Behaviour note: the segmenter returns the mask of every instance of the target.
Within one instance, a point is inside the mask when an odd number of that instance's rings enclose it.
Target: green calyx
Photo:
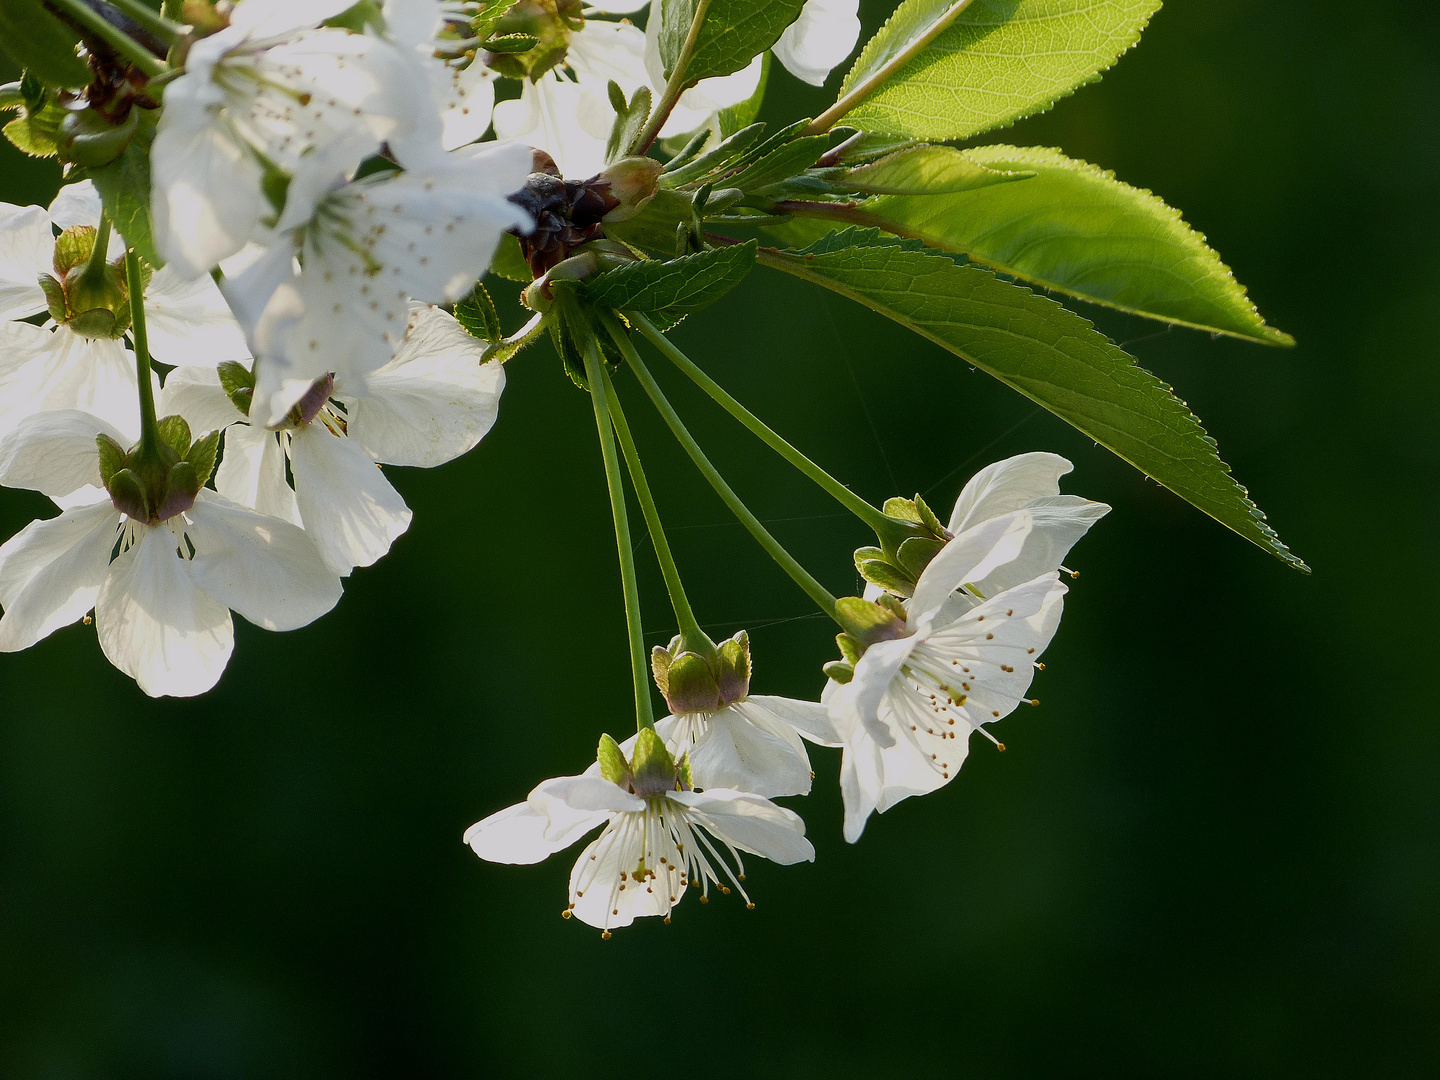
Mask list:
[[[489,17],[489,10],[483,10],[477,20],[489,24],[475,27],[485,32],[483,60],[486,66],[507,77],[535,81],[565,60],[572,33],[585,25],[580,0],[521,0],[502,11],[498,18]],[[494,10],[492,5],[481,5],[486,9]]]
[[[87,338],[119,339],[130,328],[131,307],[123,257],[107,264],[104,257],[109,238],[109,227],[103,224],[100,230],[90,226],[73,226],[65,229],[57,239],[52,263],[56,275],[42,275],[38,282],[46,295],[49,312],[55,320]]]
[[[890,498],[883,507],[887,528],[877,531],[881,546],[857,548],[854,556],[857,570],[866,581],[900,597],[912,597],[917,579],[952,536],[918,494],[912,499]]]
[[[248,417],[253,399],[255,380],[253,373],[243,365],[234,361],[227,361],[217,366],[217,374],[222,388],[236,409],[243,415]]]
[[[155,438],[148,446],[144,440],[127,452],[118,442],[104,434],[96,437],[101,479],[116,508],[134,520],[156,525],[193,507],[199,492],[214,471],[221,435],[217,430],[193,442],[188,424],[178,414],[162,418],[158,423]]]
[[[689,642],[677,635],[668,648],[658,646],[651,652],[651,663],[655,681],[673,714],[682,715],[714,712],[748,696],[751,673],[750,649],[747,632],[741,631],[717,647],[706,639],[703,643]]]
[[[601,737],[597,752],[597,760],[602,778],[643,798],[678,790],[689,790],[694,786],[688,756],[683,754],[678,762],[666,747],[662,738],[651,728],[642,728],[636,738],[632,758],[628,761],[618,743],[607,734]]]
[[[823,669],[828,678],[840,683],[848,683],[853,676],[855,666],[868,647],[876,642],[904,637],[907,632],[905,608],[900,600],[890,594],[883,594],[874,602],[857,597],[841,597],[836,603],[836,619],[845,630],[835,638],[842,654],[842,660],[828,662]]]

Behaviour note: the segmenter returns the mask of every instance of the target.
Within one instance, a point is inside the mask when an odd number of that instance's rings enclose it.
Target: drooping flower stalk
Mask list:
[[[642,314],[626,313],[639,330],[658,350],[723,408],[788,462],[853,514],[883,537],[896,532],[897,522],[863,499],[796,448],[747,409],[679,349]]]
[[[836,598],[827,590],[781,545],[739,498],[701,449],[661,390],[626,334],[608,315],[605,319],[607,328],[657,409],[698,469],[730,509],[767,553],[806,593],[824,613],[834,618]]]
[[[637,731],[654,727],[653,707],[650,695],[649,670],[645,651],[637,581],[624,492],[615,447],[615,439],[606,381],[603,377],[597,339],[592,332],[586,335],[584,350],[585,367],[595,413],[616,535],[629,641],[635,702]]]
[[[133,247],[126,250],[126,270],[131,312],[131,332],[136,362],[141,425],[141,436],[138,449],[142,457],[153,453],[158,446],[159,437],[144,311],[144,283],[138,254]],[[103,250],[100,246],[102,240],[108,240],[107,218],[102,216],[101,229],[96,238],[96,250]]]
[[[629,471],[652,540],[681,636],[683,649],[703,654],[713,653],[714,647],[709,638],[701,629],[689,603],[635,445],[608,372],[601,368],[601,376],[604,383],[611,420]]]

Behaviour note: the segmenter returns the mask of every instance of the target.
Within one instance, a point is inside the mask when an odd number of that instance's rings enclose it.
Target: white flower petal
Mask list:
[[[931,616],[961,584],[982,581],[998,567],[1014,560],[1019,554],[1033,527],[1033,519],[1027,510],[1018,510],[1001,516],[985,520],[957,535],[934,557],[918,579],[908,609],[907,624],[913,630]]]
[[[666,915],[672,906],[671,896],[679,897],[678,872],[669,864],[655,867],[658,877],[644,884],[630,877],[642,858],[644,847],[641,830],[633,820],[639,815],[621,815],[608,825],[598,838],[584,849],[573,868],[570,879],[571,915],[592,926],[608,929],[631,925],[636,918]]]
[[[345,575],[355,566],[370,566],[389,550],[392,542],[407,530],[413,515],[375,463],[355,441],[332,434],[315,422],[291,433],[290,460],[301,519],[334,573]]]
[[[678,803],[702,815],[702,824],[713,834],[741,850],[762,856],[780,865],[789,865],[815,859],[815,849],[805,837],[805,825],[799,815],[755,794],[725,789],[713,789],[705,792],[673,792],[666,795],[667,800]]]
[[[151,355],[161,363],[179,367],[195,365],[212,369],[222,362],[250,360],[250,353],[243,332],[213,280],[207,274],[187,281],[168,265],[156,272],[146,290],[146,314],[148,341]]]
[[[281,444],[282,435],[250,424],[240,424],[226,429],[223,457],[215,475],[216,489],[224,498],[300,527],[301,521],[297,500],[286,479],[285,454]]]
[[[425,467],[440,465],[469,451],[494,425],[505,380],[504,367],[496,362],[480,364],[486,346],[465,331],[450,315],[434,307],[418,306],[412,310],[410,327],[396,357],[369,377],[365,394],[349,404],[347,434],[375,460],[390,464]]]
[[[329,571],[310,537],[297,527],[279,519],[264,516],[203,489],[189,515],[193,522],[185,529],[196,549],[190,567],[194,579],[212,596],[263,629],[283,631],[305,626],[333,608],[343,592],[338,576]]]
[[[0,622],[0,651],[9,652],[27,648],[61,627],[77,621],[94,606],[107,571],[121,516],[108,502],[69,510],[53,519],[35,521],[0,547],[0,603],[5,610]]]
[[[901,638],[877,642],[869,646],[856,665],[853,677],[849,683],[836,686],[828,702],[833,723],[838,731],[849,732],[862,726],[881,749],[894,745],[895,736],[880,717],[881,705],[890,686],[918,643],[918,637],[912,634]]]
[[[441,68],[441,86],[438,96],[442,106],[442,145],[445,150],[452,150],[481,139],[490,127],[495,95],[494,80],[497,76],[482,64],[476,61],[463,69]]]
[[[128,448],[128,443],[115,428],[90,414],[74,410],[35,414],[23,421],[0,442],[0,485],[35,490],[54,498],[67,496],[89,485],[101,485],[96,437],[103,433]]]
[[[822,703],[767,695],[749,695],[743,703],[749,716],[751,709],[762,710],[774,718],[775,723],[785,725],[816,744],[827,746],[841,746],[844,740],[834,725],[826,705]]]
[[[808,758],[793,731],[789,733],[793,743],[778,733],[756,724],[749,718],[760,713],[759,709],[748,712],[738,704],[709,715],[703,732],[690,751],[690,761],[696,786],[707,789],[734,789],[751,792],[767,798],[809,793],[811,778]]]
[[[61,410],[80,410],[91,413],[125,434],[121,443],[135,442],[139,435],[139,410],[134,358],[117,340],[84,338],[67,327],[34,327],[24,323],[0,323],[0,435],[13,429],[18,422],[32,413]]]
[[[782,33],[772,50],[787,70],[801,80],[817,87],[823,85],[831,70],[845,59],[855,47],[861,27],[858,17],[858,0],[807,0],[797,20]]]
[[[558,842],[545,839],[545,832],[550,821],[528,802],[522,802],[495,813],[469,827],[464,834],[464,842],[472,848],[478,856],[492,862],[511,864],[529,864],[539,862],[574,842],[579,836],[569,836]],[[596,826],[608,816],[602,814],[595,819]]]
[[[113,562],[96,602],[96,626],[102,650],[113,665],[136,680],[141,689],[151,696],[193,696],[211,689],[218,681],[233,650],[233,628],[229,610],[203,591],[191,577],[187,560],[176,550],[180,541],[167,525],[155,527],[137,526],[135,543]]]
[[[229,18],[230,26],[241,30],[249,37],[258,39],[281,36],[302,29],[313,27],[344,12],[353,6],[353,0],[240,0],[231,11]]]
[[[1032,529],[1026,539],[1018,556],[974,584],[983,596],[991,596],[1057,569],[1066,559],[1070,550],[1086,533],[1091,526],[1112,509],[1106,504],[1070,495],[1052,495],[1033,499],[1025,506],[1032,518]]]
[[[1031,500],[1045,496],[1059,495],[1059,479],[1073,470],[1072,462],[1058,455],[1045,452],[1031,452],[1014,456],[992,464],[976,473],[966,484],[957,499],[948,526],[950,532],[957,535],[976,524],[1026,507]]]
[[[46,211],[39,206],[16,206],[0,202],[0,320],[20,319],[45,310],[47,305],[45,294],[37,282],[38,274],[53,273],[54,238]]]

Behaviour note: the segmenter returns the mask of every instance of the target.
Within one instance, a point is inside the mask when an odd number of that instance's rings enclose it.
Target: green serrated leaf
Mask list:
[[[772,47],[787,27],[799,16],[806,0],[710,0],[685,73],[686,82],[732,74],[745,68],[759,55]],[[658,41],[665,77],[669,78],[680,55],[701,0],[662,0],[652,5],[650,18],[662,18]]]
[[[154,137],[156,118],[152,109],[143,113],[136,133],[121,155],[105,166],[75,171],[74,175],[92,178],[115,228],[152,268],[158,269],[165,265],[154,246],[150,215],[150,192],[151,188],[149,150]]]
[[[1299,569],[1308,569],[1279,539],[1217,454],[1215,445],[1186,406],[1159,380],[1077,315],[1022,286],[1003,282],[990,271],[874,230],[851,229],[827,237],[803,251],[762,255],[763,262],[842,294],[916,331],[1039,403],[1221,523]]]
[[[794,176],[813,165],[828,148],[831,136],[825,135],[801,137],[780,145],[748,165],[739,173],[723,181],[727,187],[737,188],[748,193]]]
[[[1052,149],[991,146],[955,153],[983,168],[1034,173],[1033,180],[940,197],[885,197],[868,200],[859,209],[885,228],[970,257],[1013,277],[1133,314],[1275,345],[1294,345],[1291,336],[1267,326],[1227,266],[1177,212],[1149,192],[1120,183],[1111,174]]]
[[[616,161],[632,151],[635,143],[649,117],[652,104],[651,90],[646,86],[638,87],[629,102],[625,100],[623,91],[616,82],[612,81],[608,84],[610,102],[617,115],[607,142],[606,155],[607,164]]]
[[[672,319],[701,310],[721,297],[746,277],[756,260],[757,242],[752,240],[745,243],[711,249],[673,260],[638,261],[586,280],[583,285],[584,295],[594,305],[615,310],[633,310],[664,319]]]
[[[963,192],[1027,179],[1035,174],[1031,171],[989,166],[959,150],[946,146],[921,145],[901,150],[868,164],[850,169],[826,180],[839,189],[879,195],[933,195]]]
[[[454,316],[458,323],[473,336],[488,342],[499,342],[504,336],[499,316],[492,299],[481,283],[477,282],[470,294],[455,305]]]
[[[46,9],[40,0],[5,0],[0,5],[0,45],[18,65],[48,85],[58,89],[84,87],[92,80],[89,65],[79,58],[76,49],[79,38],[72,28]]]
[[[1111,66],[1135,42],[1161,0],[905,0],[864,48],[840,87],[840,102],[851,96],[862,99],[844,115],[844,124],[861,129],[934,140],[964,139],[1046,109]],[[926,41],[938,23],[946,24],[938,34]]]
[[[65,110],[53,101],[49,94],[41,91],[39,98],[32,98],[20,109],[20,114],[6,124],[3,130],[6,139],[28,156],[44,158],[57,156],[59,146],[59,129],[67,114]]]

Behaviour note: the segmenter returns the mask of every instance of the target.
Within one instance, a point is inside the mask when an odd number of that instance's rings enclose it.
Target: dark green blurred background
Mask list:
[[[858,847],[841,840],[836,753],[815,753],[816,794],[798,801],[820,855],[815,865],[752,868],[755,912],[736,902],[684,903],[670,927],[651,919],[610,939],[560,916],[571,857],[520,869],[482,864],[459,841],[464,828],[549,776],[583,768],[602,729],[623,735],[631,722],[617,567],[589,404],[543,345],[512,363],[498,427],[468,458],[431,472],[392,470],[417,519],[386,560],[353,576],[339,609],[310,628],[278,636],[239,625],[235,657],[218,690],[198,701],[150,701],[103,660],[92,629],[75,626],[0,665],[0,1076],[23,1078],[469,1077],[686,1071],[797,1076],[1431,1076],[1440,1042],[1440,748],[1435,711],[1437,249],[1440,15],[1429,2],[1173,0],[1106,80],[999,138],[1062,147],[1166,198],[1211,239],[1271,321],[1300,339],[1287,353],[1086,310],[1191,403],[1283,538],[1316,569],[1305,578],[1232,535],[996,382],[873,315],[763,269],[718,307],[680,326],[676,339],[745,401],[868,498],[917,491],[947,510],[964,478],[985,462],[1030,449],[1058,450],[1076,461],[1068,488],[1116,507],[1072,558],[1081,575],[1035,691],[1045,704],[1003,723],[1004,756],[980,740],[957,783],[873,820]],[[760,554],[668,442],[628,377],[620,383],[699,613],[717,635],[751,627],[759,692],[816,695],[834,631]],[[709,404],[669,377],[683,411],[754,508],[836,593],[855,589],[848,553],[867,536]],[[5,149],[4,197],[46,202],[58,175]],[[777,69],[767,116],[812,115],[834,96],[797,85]],[[0,536],[10,536],[47,505],[31,493],[0,493]],[[654,566],[642,558],[653,643],[672,630]],[[889,0],[865,0],[867,27],[888,13]]]

